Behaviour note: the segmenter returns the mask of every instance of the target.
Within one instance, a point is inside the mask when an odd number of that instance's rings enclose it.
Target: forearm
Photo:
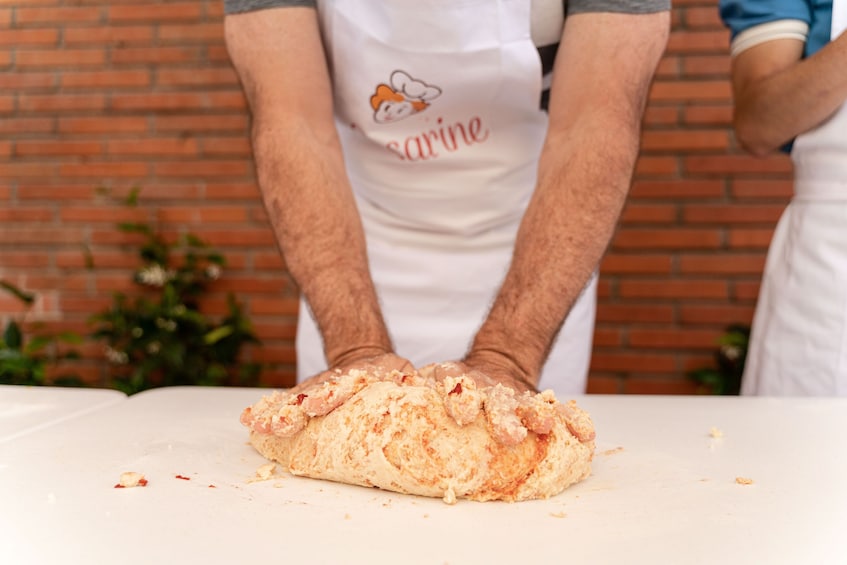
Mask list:
[[[754,154],[763,155],[776,150],[800,134],[810,130],[822,123],[847,100],[847,75],[843,71],[847,63],[847,37],[843,34],[810,57],[755,80],[735,81],[735,100],[734,123],[737,136],[742,146]],[[745,51],[733,63],[733,75],[743,71]],[[767,43],[750,49],[769,49]],[[753,58],[761,55],[749,53]]]
[[[492,309],[473,342],[471,357],[487,351],[507,354],[525,380],[535,385],[553,341],[570,309],[596,268],[610,240],[630,185],[638,141],[637,127],[623,131],[588,123],[548,140],[540,161],[538,187],[524,216],[516,242],[513,261]],[[561,159],[558,155],[571,155],[567,160]]]
[[[391,351],[391,345],[368,268],[365,240],[359,216],[344,170],[340,149],[333,135],[321,140],[306,123],[291,118],[284,127],[263,126],[259,119],[253,135],[258,175],[266,208],[289,272],[299,286],[311,308],[323,337],[326,356],[332,368],[352,360]]]
[[[668,12],[634,16],[618,14],[579,14],[567,19],[551,86],[549,131],[540,160],[537,186],[521,224],[510,269],[488,316],[476,337],[468,356],[471,364],[486,364],[534,384],[563,321],[598,264],[611,238],[629,188],[637,154],[641,120],[651,80],[666,43],[669,25]]]

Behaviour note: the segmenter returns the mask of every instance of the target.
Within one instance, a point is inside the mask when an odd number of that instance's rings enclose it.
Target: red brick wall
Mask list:
[[[224,292],[233,290],[245,304],[264,344],[249,355],[272,365],[262,379],[273,386],[292,382],[294,367],[293,337],[297,311],[296,290],[285,274],[261,205],[252,170],[245,103],[222,42],[222,0],[147,1],[127,0],[0,0],[0,276],[40,295],[29,318],[84,333],[88,315],[108,305],[111,291],[128,288],[135,257],[120,245],[129,239],[114,228],[116,221],[127,219],[157,221],[170,233],[191,231],[224,252],[230,265],[206,306],[211,313],[224,311]],[[725,324],[750,321],[770,233],[790,193],[790,165],[785,157],[758,160],[739,154],[730,129],[731,98],[728,80],[727,34],[719,23],[715,0],[676,0],[671,40],[651,94],[635,185],[619,231],[603,264],[591,386],[593,392],[682,393],[694,391],[684,372],[710,361],[710,351]],[[131,211],[98,193],[100,185],[124,195],[134,185],[142,188],[141,207]],[[93,345],[87,348],[87,376],[96,383],[101,373],[100,351]],[[17,305],[0,295],[0,319],[19,312]],[[92,252],[96,269],[85,268],[85,248]]]

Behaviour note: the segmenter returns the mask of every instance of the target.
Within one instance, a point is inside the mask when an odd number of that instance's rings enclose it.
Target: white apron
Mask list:
[[[791,154],[795,169],[795,195],[778,223],[769,251],[762,285],[753,323],[750,348],[742,384],[742,393],[771,396],[847,396],[847,103],[826,122],[796,139]],[[837,37],[847,26],[847,0],[834,0],[831,38]]]
[[[348,171],[364,226],[372,275],[396,352],[418,365],[463,358],[507,271],[518,226],[535,185],[538,159],[546,132],[548,116],[539,109],[542,77],[540,59],[530,36],[530,3],[525,0],[420,0],[413,2],[373,2],[365,0],[330,0],[317,2],[333,83],[336,119]],[[584,392],[591,350],[596,294],[596,276],[585,290],[565,323],[542,375],[540,386],[564,395]],[[298,381],[327,368],[320,336],[312,318],[302,306],[297,337]]]

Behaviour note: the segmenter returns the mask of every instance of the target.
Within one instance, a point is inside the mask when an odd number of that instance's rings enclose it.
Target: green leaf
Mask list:
[[[8,348],[16,350],[22,350],[23,338],[21,330],[16,321],[10,321],[3,335],[3,340]]]
[[[232,326],[224,325],[213,330],[207,333],[204,337],[204,342],[209,345],[214,344],[228,336],[232,334],[234,330]]]

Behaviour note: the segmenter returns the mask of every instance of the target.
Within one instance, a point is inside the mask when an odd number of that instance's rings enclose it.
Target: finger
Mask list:
[[[593,423],[588,413],[581,409],[573,399],[566,403],[557,405],[556,408],[564,417],[568,429],[580,442],[585,443],[595,440],[595,431]]]
[[[557,402],[554,394],[549,390],[537,395],[527,391],[518,398],[519,403],[516,412],[525,427],[537,434],[544,435],[548,434],[551,430],[556,420],[556,408]]]
[[[463,426],[475,420],[482,408],[482,397],[474,380],[468,376],[462,375],[457,377],[446,377],[438,386],[447,412],[459,426]]]
[[[489,431],[494,439],[503,445],[512,446],[519,444],[527,435],[527,429],[522,423],[516,412],[519,404],[513,389],[498,384],[495,386],[487,389],[487,397],[484,402],[484,407],[489,427]]]
[[[327,414],[342,404],[373,381],[381,379],[374,376],[370,370],[352,369],[343,375],[335,376],[319,385],[305,389],[302,393],[301,404],[305,413],[310,417],[319,417]]]

